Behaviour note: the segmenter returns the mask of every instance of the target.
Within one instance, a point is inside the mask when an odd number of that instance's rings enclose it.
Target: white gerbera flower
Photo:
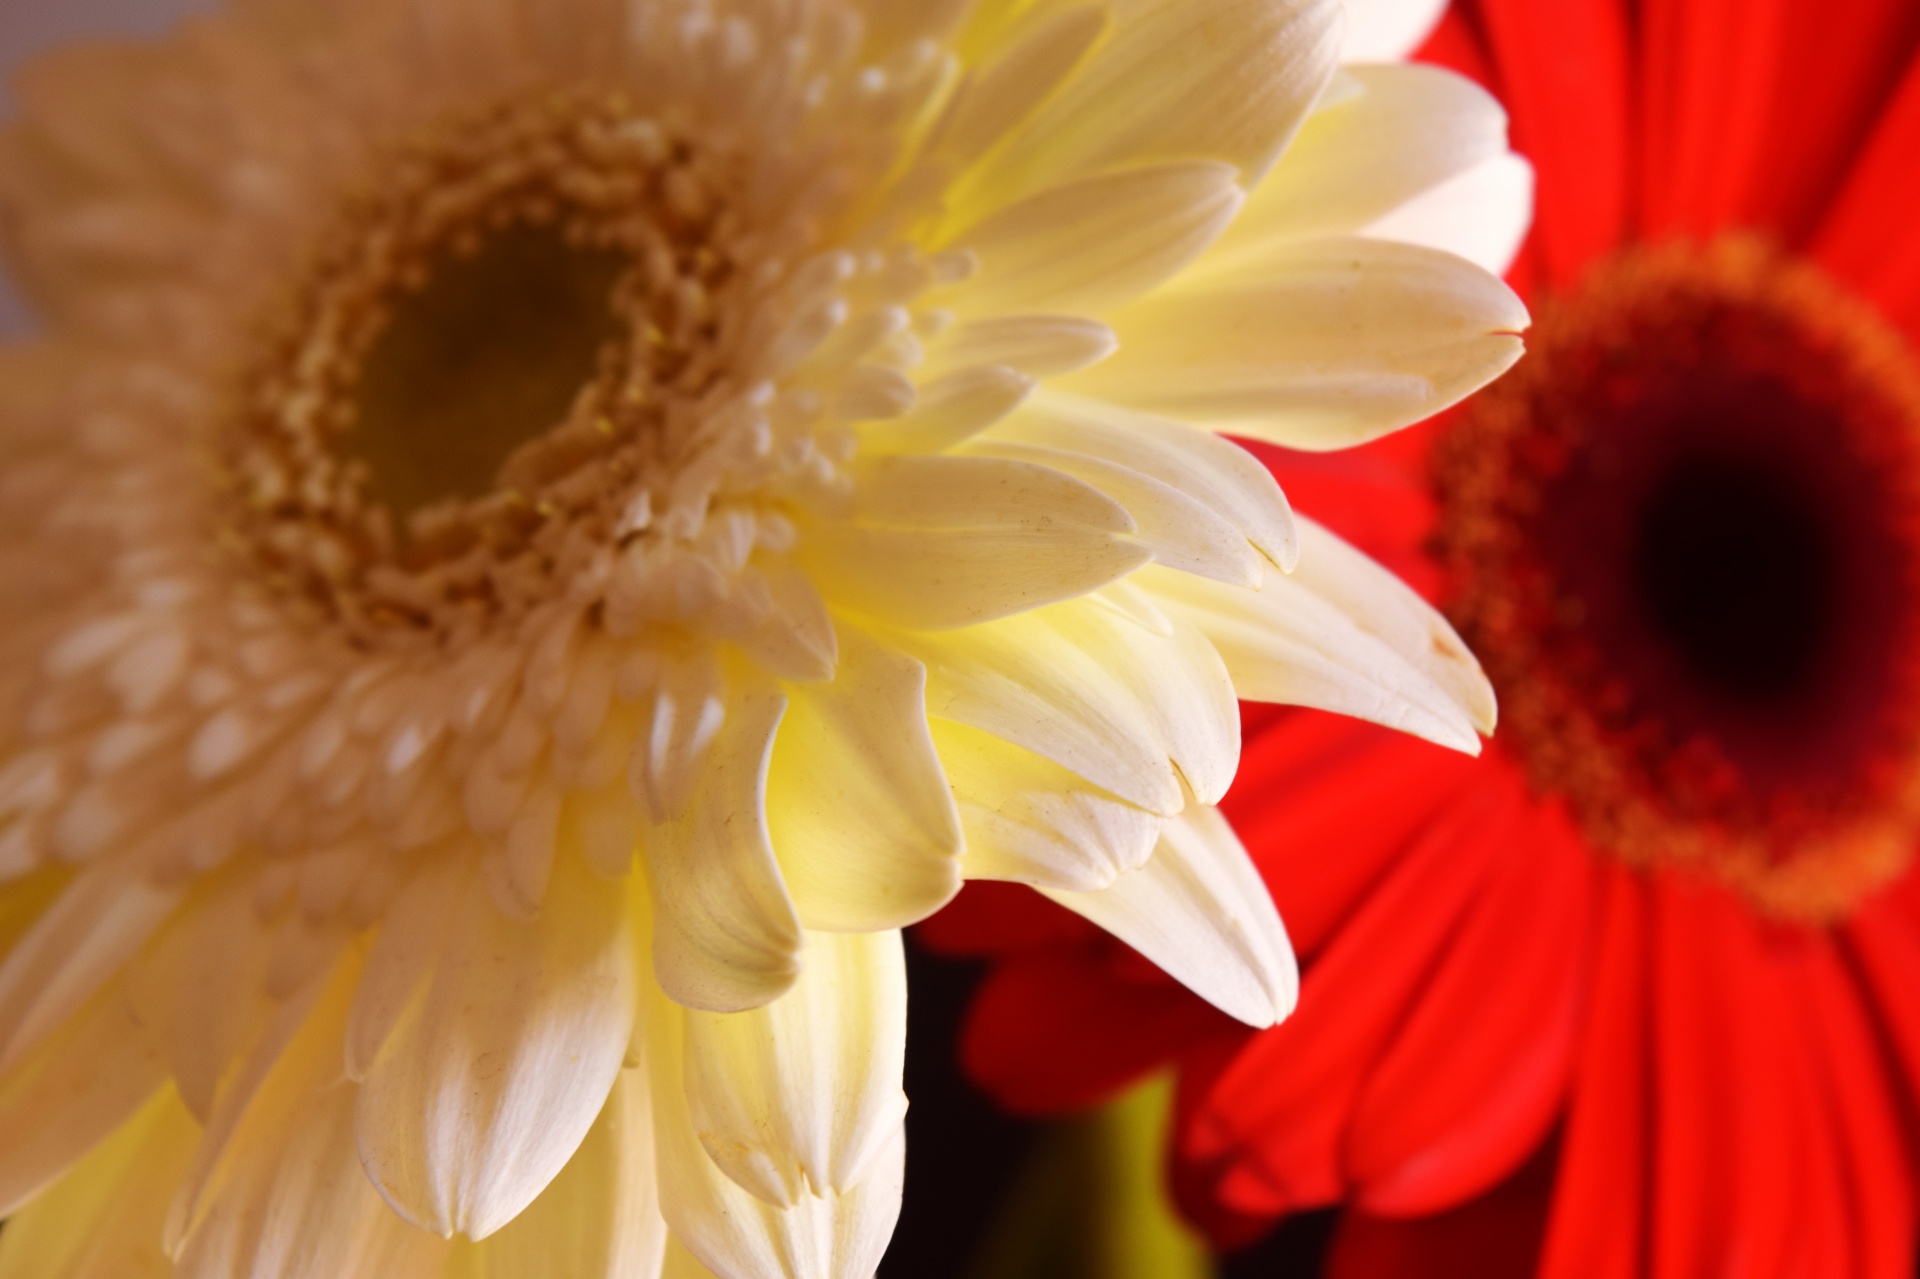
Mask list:
[[[1486,269],[1417,240],[1496,254],[1525,220],[1526,191],[1496,106],[1457,78],[1405,67],[1336,72],[1343,13],[1331,0],[238,0],[161,45],[87,48],[40,63],[22,87],[27,119],[0,141],[0,225],[51,329],[0,373],[0,1207],[1,1276],[623,1276],[656,1274],[669,1238],[723,1276],[871,1274],[901,1193],[905,984],[898,930],[941,906],[967,875],[1026,880],[1115,932],[1237,1017],[1265,1025],[1291,1008],[1295,971],[1280,921],[1212,804],[1236,768],[1240,694],[1344,709],[1472,750],[1494,713],[1486,682],[1447,627],[1383,572],[1292,517],[1265,469],[1206,427],[1329,448],[1395,429],[1457,400],[1515,360],[1525,311]],[[1368,7],[1404,43],[1432,5]]]

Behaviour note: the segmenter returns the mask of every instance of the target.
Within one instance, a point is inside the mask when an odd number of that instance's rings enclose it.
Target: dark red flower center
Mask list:
[[[1474,403],[1441,443],[1436,470],[1442,513],[1439,551],[1450,572],[1450,611],[1486,663],[1503,700],[1503,733],[1541,789],[1565,798],[1597,846],[1639,864],[1682,862],[1719,874],[1772,914],[1831,919],[1906,866],[1920,818],[1920,370],[1901,336],[1811,264],[1736,236],[1713,244],[1633,249],[1597,267],[1578,288],[1543,305],[1521,368]]]

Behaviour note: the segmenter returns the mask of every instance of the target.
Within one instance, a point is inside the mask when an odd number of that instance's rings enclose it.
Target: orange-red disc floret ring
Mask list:
[[[1901,334],[1814,265],[1744,235],[1631,249],[1595,266],[1579,286],[1541,305],[1526,361],[1468,407],[1438,445],[1433,473],[1441,511],[1435,549],[1447,573],[1448,611],[1485,663],[1502,701],[1502,737],[1542,793],[1564,798],[1595,848],[1636,865],[1680,865],[1713,874],[1774,917],[1832,921],[1910,864],[1920,815],[1920,369]]]

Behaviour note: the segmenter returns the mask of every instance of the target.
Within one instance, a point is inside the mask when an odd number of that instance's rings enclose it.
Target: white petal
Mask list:
[[[395,1279],[423,1279],[437,1274],[446,1248],[442,1240],[409,1226],[382,1201],[362,1172],[354,1138],[355,1088],[339,1077],[344,1030],[359,966],[351,957],[338,965],[283,1052],[278,1054],[220,1141],[203,1147],[177,1206],[178,1279],[227,1279],[231,1276],[273,1275],[278,1279],[337,1279],[344,1275],[378,1275]]]
[[[646,859],[653,906],[655,977],[673,998],[689,1006],[716,1011],[736,1011],[766,1003],[787,988],[799,973],[801,937],[797,914],[782,881],[767,828],[766,783],[775,734],[785,710],[786,698],[771,692],[748,692],[731,703],[685,804],[676,816],[646,833]]]
[[[961,838],[958,815],[926,724],[924,666],[910,658],[886,650],[858,633],[841,629],[841,662],[831,682],[796,689],[776,740],[768,778],[767,815],[773,846],[802,924],[810,929],[867,931],[902,927],[934,912],[958,891]]]
[[[1036,8],[1019,25],[994,39],[992,57],[973,70],[955,92],[929,151],[950,166],[962,166],[976,159],[1040,104],[1064,79],[1107,30],[1110,18],[1105,5],[1088,4],[1061,9]]]
[[[1336,606],[1442,688],[1482,733],[1492,735],[1498,717],[1495,693],[1479,663],[1447,620],[1398,577],[1321,525],[1305,519],[1301,522],[1302,560],[1292,580]]]
[[[1385,640],[1368,632],[1353,617],[1297,581],[1269,570],[1259,591],[1248,591],[1173,573],[1143,575],[1142,582],[1164,609],[1193,621],[1214,645],[1229,669],[1236,691],[1243,699],[1314,707],[1379,723],[1470,754],[1480,751],[1473,717],[1444,688]]]
[[[25,1208],[9,1217],[0,1235],[0,1279],[174,1279],[174,1265],[161,1249],[162,1223],[200,1135],[198,1127],[172,1090],[162,1089],[135,1115]]]
[[[662,1209],[676,1240],[717,1275],[790,1279],[869,1279],[876,1269],[897,1220],[904,1169],[904,1125],[899,1126],[875,1158],[864,1181],[849,1191],[804,1196],[790,1208],[778,1208],[748,1192],[722,1172],[700,1143],[689,1112],[684,1069],[684,1011],[657,997],[651,1002],[646,1052],[653,1087]]]
[[[1090,177],[1042,191],[948,236],[946,246],[969,249],[979,258],[979,273],[953,292],[951,305],[968,314],[1004,314],[1028,310],[1097,313],[1160,284],[1200,254],[1234,218],[1244,198],[1234,166],[1213,161],[1190,161],[1133,168]]]
[[[695,1132],[710,1158],[737,1184],[774,1207],[790,1208],[807,1198],[849,1192],[866,1179],[903,1124],[907,1103],[902,1087],[906,1034],[907,983],[901,936],[896,930],[870,933],[810,934],[808,970],[784,996],[762,1008],[739,1014],[686,1014],[685,1093]]]
[[[142,1107],[165,1081],[165,1064],[157,1042],[137,1017],[119,981],[103,989],[0,1076],[0,1217],[12,1212],[66,1170],[80,1156]]]
[[[1293,241],[1267,255],[1258,274],[1183,278],[1108,317],[1122,344],[1113,358],[1065,380],[1067,388],[1234,433],[1305,449],[1331,449],[1356,444],[1431,416],[1486,384],[1519,358],[1529,316],[1517,297],[1495,277],[1464,259],[1418,246],[1358,238]]]
[[[1213,808],[1195,805],[1167,823],[1161,841],[1146,866],[1120,877],[1110,888],[1089,894],[1042,889],[1046,895],[1112,933],[1212,1004],[1249,1025],[1267,1027],[1289,1016],[1297,1000],[1298,972],[1289,940],[1264,884],[1226,820]]]
[[[1509,153],[1495,156],[1419,196],[1364,228],[1368,236],[1417,244],[1451,252],[1494,273],[1505,275],[1520,250],[1530,225],[1533,204],[1534,170],[1528,160]]]
[[[643,1071],[623,1069],[598,1120],[564,1170],[528,1209],[493,1236],[481,1242],[457,1241],[440,1279],[660,1279],[667,1239],[666,1226],[659,1209],[650,1099]]]
[[[1052,761],[973,728],[945,720],[934,723],[934,735],[959,807],[966,841],[963,869],[968,878],[1000,879],[1084,891],[1108,887],[1118,875],[1145,863],[1159,837],[1162,818],[1109,794]]]
[[[1047,468],[1002,459],[944,456],[877,457],[858,468],[858,503],[848,519],[825,522],[805,532],[802,547],[809,569],[831,603],[876,620],[919,629],[942,629],[972,625],[1084,594],[1128,574],[1150,560],[1151,552],[1125,538],[1135,527],[1123,508],[1082,482]]]
[[[1431,66],[1382,66],[1344,70],[1340,79],[1345,92],[1326,102],[1311,116],[1266,180],[1254,191],[1239,219],[1194,268],[1196,274],[1242,275],[1259,270],[1262,257],[1289,241],[1315,236],[1354,234],[1490,160],[1509,155],[1506,111],[1488,91],[1460,75]],[[1480,216],[1503,227],[1517,220],[1524,231],[1532,201],[1500,191]],[[1450,243],[1411,238],[1458,252]]]
[[[628,1047],[635,1009],[635,955],[624,886],[608,886],[569,856],[558,863],[544,904],[529,922],[502,916],[474,873],[459,886],[442,945],[364,1075],[354,1125],[366,1171],[397,1211],[423,1229],[484,1239],[519,1214],[560,1172],[599,1114]],[[382,930],[413,927],[415,922],[393,911]]]
[[[1133,692],[1154,726],[1157,738],[1184,781],[1203,802],[1214,803],[1226,792],[1237,768],[1240,746],[1240,719],[1234,686],[1227,668],[1201,631],[1183,618],[1168,616],[1169,630],[1150,629],[1098,598],[1050,610],[1049,619],[1067,644],[1095,656],[1117,682]]]
[[[1447,5],[1447,0],[1346,0],[1348,17],[1341,57],[1342,62],[1379,62],[1396,61],[1412,54],[1437,24]]]

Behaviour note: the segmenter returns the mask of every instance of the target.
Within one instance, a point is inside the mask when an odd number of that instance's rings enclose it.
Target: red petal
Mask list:
[[[1602,869],[1606,885],[1596,921],[1598,940],[1594,961],[1596,976],[1561,1151],[1560,1166],[1540,1273],[1542,1279],[1632,1279],[1641,1274],[1643,1217],[1648,1201],[1647,1170],[1648,935],[1645,883],[1634,872],[1616,864]]]
[[[1412,846],[1305,975],[1300,1009],[1289,1022],[1256,1036],[1219,1077],[1186,1132],[1182,1157],[1227,1165],[1216,1191],[1227,1208],[1246,1215],[1276,1214],[1332,1201],[1347,1190],[1339,1156],[1353,1099],[1409,1006],[1428,982],[1436,954],[1445,946],[1481,883],[1497,847],[1510,835],[1520,815],[1512,798],[1477,790],[1440,817],[1428,834]]]
[[[1920,40],[1920,9],[1909,0],[1851,0],[1840,6],[1825,0],[1786,0],[1784,48],[1787,52],[1774,82],[1764,126],[1764,150],[1737,221],[1774,230],[1788,243],[1802,243],[1843,181],[1902,80]]]
[[[1722,1271],[1734,1257],[1746,1275],[1819,1273],[1809,1246],[1827,1235],[1829,1207],[1816,1192],[1833,1172],[1826,1140],[1812,1133],[1817,1103],[1797,1036],[1796,1010],[1783,994],[1793,960],[1764,944],[1758,925],[1737,898],[1717,887],[1663,873],[1655,881],[1654,1204],[1651,1273],[1681,1279]]]
[[[987,956],[1061,945],[1091,944],[1104,935],[1098,928],[1023,885],[990,881],[971,881],[946,907],[914,928],[915,940],[933,952],[954,956]]]
[[[966,1075],[1008,1109],[1022,1113],[1050,1113],[1102,1103],[1204,1039],[1235,1034],[1239,1025],[1176,985],[1156,983],[1137,985],[1119,980],[1098,953],[1075,951],[1043,951],[1014,957],[996,966],[976,992],[961,1039],[961,1059]]]
[[[1881,118],[1873,136],[1814,240],[1812,254],[1830,271],[1876,304],[1920,347],[1920,221],[1913,212],[1920,206],[1920,99],[1920,59],[1909,67],[1900,89]]]
[[[1823,1087],[1829,1128],[1840,1138],[1847,1218],[1843,1235],[1852,1241],[1858,1258],[1846,1272],[1867,1278],[1912,1279],[1915,1250],[1915,1170],[1899,1138],[1901,1109],[1890,1074],[1891,1065],[1881,1051],[1861,992],[1831,945],[1823,942],[1808,955],[1803,1003],[1810,1012],[1809,1043]]]
[[[1482,0],[1473,7],[1495,60],[1498,91],[1511,112],[1514,148],[1534,161],[1537,172],[1536,218],[1532,241],[1548,286],[1566,286],[1591,260],[1616,248],[1628,234],[1629,195],[1633,178],[1630,162],[1629,54],[1624,5],[1618,0]]]
[[[1768,114],[1787,52],[1785,0],[1646,0],[1642,7],[1643,138],[1641,183],[1645,235],[1655,238],[1681,233],[1707,237],[1738,220],[1760,165],[1768,158]]]
[[[1239,776],[1222,806],[1265,878],[1299,954],[1314,955],[1388,866],[1434,819],[1441,807],[1482,780],[1495,786],[1505,770],[1502,764],[1474,760],[1385,729],[1321,713],[1300,713],[1245,743]]]
[[[1294,508],[1326,526],[1431,596],[1436,569],[1423,548],[1437,520],[1437,508],[1427,482],[1427,464],[1433,443],[1453,416],[1446,414],[1358,448],[1331,453],[1304,453],[1256,441],[1239,441],[1271,471]]]
[[[1382,1218],[1352,1208],[1343,1216],[1329,1252],[1325,1273],[1328,1279],[1528,1279],[1535,1271],[1554,1174],[1554,1149],[1549,1144],[1519,1172],[1491,1192],[1447,1213],[1408,1219]]]
[[[1542,808],[1503,849],[1477,908],[1439,962],[1438,972],[1357,1103],[1347,1146],[1347,1165],[1365,1211],[1389,1217],[1418,1216],[1445,1210],[1480,1195],[1513,1174],[1550,1131],[1565,1097],[1584,997],[1589,900],[1597,884],[1593,859],[1558,808]]]

